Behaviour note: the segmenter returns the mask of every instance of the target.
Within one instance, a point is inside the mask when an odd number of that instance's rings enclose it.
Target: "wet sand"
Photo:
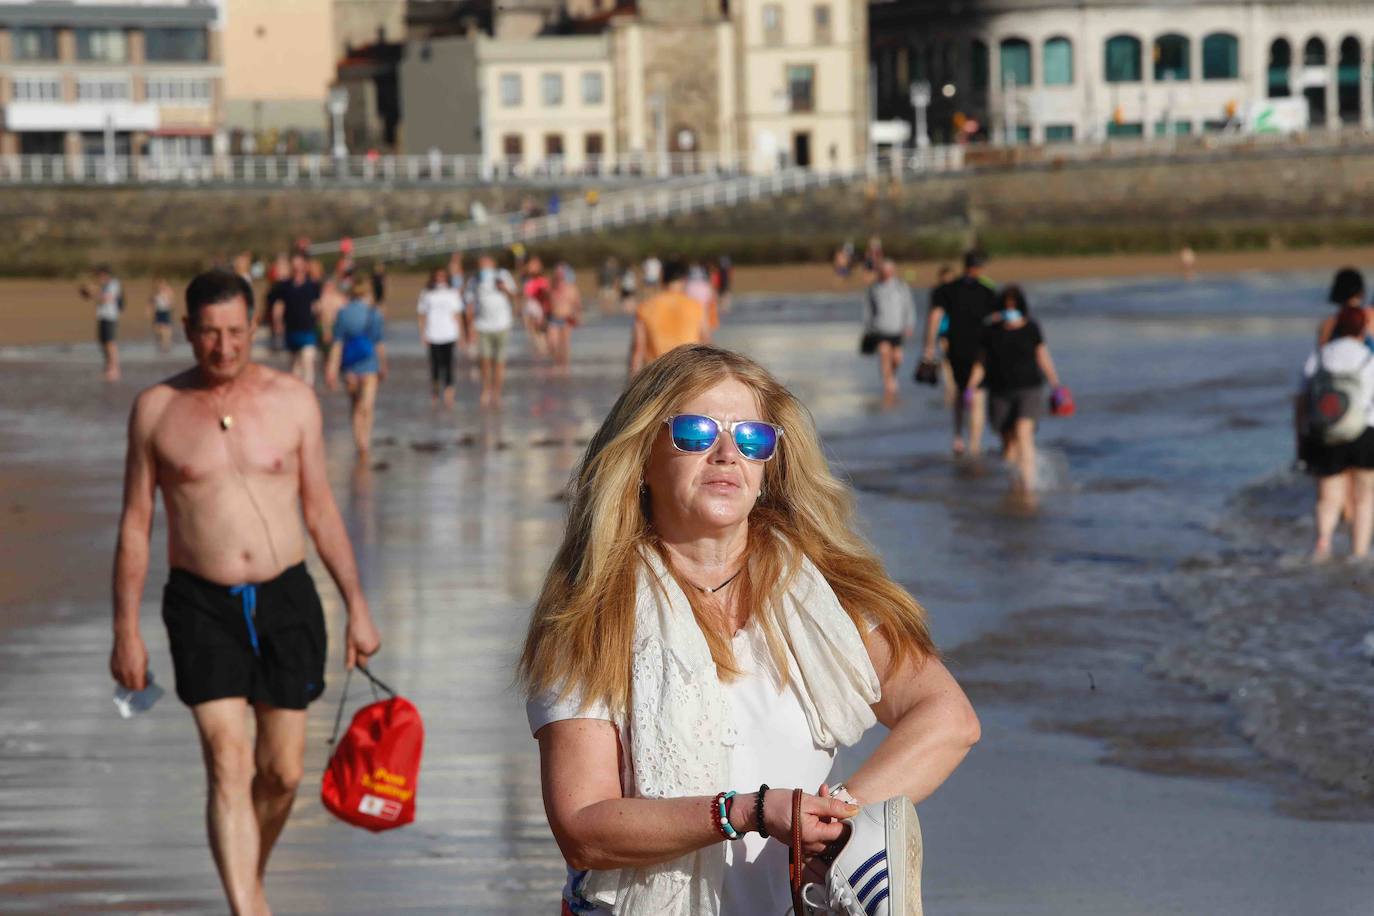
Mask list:
[[[1115,453],[1137,416],[1104,426],[1110,399],[1141,400],[1135,389],[1079,391],[1086,418],[1045,431],[1051,448],[1069,456],[1077,483],[1028,514],[1008,514],[995,462],[974,473],[948,463],[939,400],[907,386],[896,410],[879,409],[872,363],[857,359],[848,302],[836,312],[797,310],[776,299],[743,303],[721,336],[777,370],[814,411],[835,464],[856,482],[861,521],[894,572],[929,608],[936,636],[979,707],[985,738],[953,780],[921,807],[927,847],[927,909],[944,914],[1365,913],[1374,888],[1369,821],[1334,822],[1295,802],[1302,782],[1250,749],[1212,698],[1148,675],[1135,649],[1158,638],[1148,557],[1211,548],[1184,506],[1206,501],[1139,452]],[[562,524],[561,486],[623,380],[624,319],[600,319],[576,334],[573,378],[556,382],[517,345],[508,404],[500,417],[479,413],[465,363],[456,414],[432,415],[411,322],[392,321],[394,374],[381,393],[376,454],[366,467],[354,464],[342,397],[324,397],[330,474],[385,641],[375,670],[419,705],[428,725],[416,824],[378,837],[339,824],[316,801],[341,675],[337,668],[310,718],[305,784],[269,874],[268,893],[278,913],[553,913],[563,871],[540,802],[537,756],[511,679],[518,640]],[[125,382],[101,384],[93,347],[12,348],[0,352],[0,542],[6,564],[0,596],[0,908],[8,912],[222,912],[219,890],[202,835],[203,780],[190,715],[169,695],[151,714],[124,723],[110,704],[108,575],[118,503],[124,413],[135,390],[185,362],[131,345]],[[1059,362],[1073,379],[1111,375],[1125,346],[1139,346],[1142,363],[1181,373],[1160,354],[1195,364],[1181,319],[1132,325],[1140,344],[1112,321],[1047,319]],[[159,518],[142,614],[154,672],[170,688],[171,672],[157,603],[166,572]],[[1195,747],[1157,749],[1158,767],[1103,742],[1148,732]],[[1081,516],[1135,486],[1150,497],[1098,527]],[[336,649],[342,625],[339,597],[312,556]],[[1240,355],[1257,359],[1275,345],[1258,331]],[[1189,441],[1157,424],[1162,441]],[[1159,494],[1144,483],[1166,473]]]

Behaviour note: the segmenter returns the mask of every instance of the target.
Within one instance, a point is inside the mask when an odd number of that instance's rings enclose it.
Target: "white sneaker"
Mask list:
[[[850,820],[851,830],[842,850],[828,869],[825,889],[813,883],[802,889],[809,916],[922,916],[921,877],[923,846],[917,813],[911,802],[902,795],[864,807]],[[824,894],[824,902],[813,899]]]

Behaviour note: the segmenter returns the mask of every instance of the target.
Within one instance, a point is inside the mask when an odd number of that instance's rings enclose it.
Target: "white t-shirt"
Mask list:
[[[795,678],[787,688],[781,688],[761,630],[752,623],[733,637],[733,650],[742,675],[724,688],[734,718],[739,742],[730,749],[727,782],[720,790],[733,789],[745,797],[735,803],[753,805],[753,794],[763,782],[775,788],[802,788],[814,794],[828,778],[834,761],[835,750],[815,746],[797,690],[800,686]],[[767,839],[750,832],[742,840],[726,843],[726,871],[722,891],[721,912],[781,916],[791,908],[785,839]],[[614,719],[602,705],[578,712],[576,699],[554,704],[532,699],[526,706],[532,734],[551,722],[573,718]],[[584,873],[570,871],[565,896],[576,887]],[[591,913],[607,912],[596,908]]]
[[[516,290],[515,282],[508,270],[499,269],[494,271],[480,271],[471,280],[473,291],[472,296],[475,312],[473,327],[478,333],[497,333],[509,330],[515,322],[510,298],[498,286],[498,280],[504,283],[509,290]]]
[[[463,310],[462,300],[458,291],[450,287],[437,287],[422,291],[418,301],[417,312],[425,317],[424,335],[427,343],[436,344],[452,343],[458,339],[460,327],[458,317]]]
[[[1321,350],[1321,362],[1323,367],[1332,373],[1347,373],[1360,372],[1362,379],[1362,387],[1367,399],[1365,406],[1366,424],[1374,427],[1374,355],[1364,341],[1349,337],[1342,337],[1325,344]],[[1318,363],[1317,353],[1312,353],[1304,365],[1302,381],[1312,378],[1317,371]]]
[[[122,287],[119,280],[114,277],[101,286],[97,294],[96,313],[97,320],[116,321],[120,318],[119,300],[122,293]]]

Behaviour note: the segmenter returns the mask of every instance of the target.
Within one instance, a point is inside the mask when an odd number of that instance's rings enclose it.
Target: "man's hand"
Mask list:
[[[127,635],[116,635],[110,659],[110,670],[113,677],[121,686],[133,691],[143,690],[147,686],[148,652],[140,634],[134,633]]]
[[[358,663],[366,663],[380,648],[380,637],[374,625],[365,599],[359,598],[356,603],[349,608],[346,635],[346,669],[351,669]]]

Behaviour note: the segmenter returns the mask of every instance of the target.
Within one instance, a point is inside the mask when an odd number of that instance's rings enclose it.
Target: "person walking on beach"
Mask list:
[[[590,443],[574,477],[565,534],[532,615],[520,664],[530,729],[539,746],[546,815],[568,867],[563,913],[641,916],[789,913],[789,836],[797,828],[811,866],[867,875],[851,892],[869,914],[919,913],[919,837],[912,805],[937,790],[980,737],[976,713],[932,645],[925,611],[886,571],[855,530],[848,488],[830,472],[808,409],[762,367],[742,355],[705,345],[672,350],[634,377]],[[891,729],[873,754],[840,782],[827,786],[838,745],[853,745],[878,721]],[[800,821],[793,820],[793,787],[801,789]]]
[[[263,881],[270,854],[288,818],[302,773],[307,707],[325,688],[326,633],[321,603],[304,563],[307,531],[346,604],[345,665],[366,661],[381,645],[357,573],[353,552],[327,479],[320,408],[312,391],[297,379],[251,361],[252,289],[231,271],[215,270],[198,275],[186,289],[184,327],[196,365],[139,393],[130,414],[123,501],[113,579],[114,637],[109,669],[117,683],[133,691],[147,687],[148,653],[140,631],[139,610],[147,572],[156,493],[161,488],[167,518],[170,576],[162,598],[179,698],[190,708],[202,743],[208,789],[207,820],[211,851],[233,914],[268,914]],[[246,714],[252,711],[257,733],[251,737]]]
[[[1312,555],[1315,562],[1323,562],[1331,557],[1333,536],[1344,510],[1350,509],[1352,555],[1367,557],[1374,534],[1374,428],[1374,357],[1364,340],[1369,327],[1366,310],[1357,306],[1343,306],[1336,317],[1330,342],[1322,345],[1306,360],[1295,408],[1301,456],[1318,485],[1315,513],[1317,536]]]
[[[633,264],[627,264],[620,277],[620,298],[621,306],[628,314],[634,311],[637,292],[637,280]]]
[[[470,325],[477,335],[481,382],[480,404],[484,407],[500,405],[504,383],[508,335],[514,323],[514,300],[516,293],[516,284],[510,272],[497,266],[495,259],[489,255],[479,257],[477,273],[471,279],[471,292],[468,298]]]
[[[902,345],[914,332],[916,317],[914,296],[909,285],[897,275],[896,264],[889,258],[880,263],[877,279],[867,290],[865,298],[865,321],[862,350],[866,353],[877,353],[885,403],[894,403],[898,393],[898,372],[903,358]]]
[[[694,343],[709,343],[711,338],[708,315],[705,306],[685,293],[685,266],[675,258],[666,263],[663,269],[664,289],[644,301],[637,310],[632,335],[629,373],[632,377],[647,364],[679,346]]]
[[[97,324],[97,341],[101,349],[104,362],[103,377],[105,381],[118,381],[120,377],[120,367],[117,340],[118,324],[124,303],[124,295],[122,285],[107,265],[100,265],[95,269],[95,284],[83,284],[79,290],[82,297],[94,300]]]
[[[545,274],[542,259],[537,256],[531,256],[525,264],[522,287],[523,298],[522,317],[525,330],[536,351],[542,355],[549,354],[549,345],[546,335],[549,310],[549,300],[550,280]]]
[[[274,335],[283,341],[291,356],[291,373],[313,388],[315,376],[315,364],[319,342],[317,328],[319,302],[322,290],[321,283],[311,277],[311,264],[305,253],[297,249],[290,257],[290,275],[274,284],[269,290],[266,303],[271,319]]]
[[[431,274],[430,281],[419,297],[417,308],[420,336],[428,352],[431,383],[432,405],[437,407],[441,400],[445,409],[452,409],[455,401],[455,387],[453,377],[454,348],[464,337],[462,328],[464,309],[460,291],[451,284],[449,272],[443,268],[436,268]]]
[[[1002,309],[991,283],[981,275],[987,259],[980,251],[972,250],[965,255],[964,275],[935,289],[931,296],[931,307],[925,330],[922,360],[935,363],[941,325],[948,316],[946,335],[947,355],[956,390],[962,393],[970,389],[968,382],[981,343],[985,322]],[[953,451],[956,456],[967,454],[976,457],[981,454],[981,443],[984,421],[985,399],[981,389],[975,389],[971,398],[957,397],[953,405]],[[965,427],[968,432],[967,449],[964,438]]]
[[[160,352],[166,353],[171,349],[173,332],[172,323],[172,314],[174,295],[171,285],[163,277],[154,278],[152,292],[149,302],[150,315],[154,332],[155,341]]]
[[[1056,389],[1060,384],[1058,373],[1038,323],[1030,318],[1030,309],[1022,289],[1010,285],[1001,294],[1003,306],[1001,320],[986,325],[977,358],[962,396],[970,401],[985,381],[988,392],[988,422],[1000,435],[1003,443],[1002,456],[1015,474],[1013,488],[1019,494],[1030,495],[1035,485],[1036,457],[1035,434],[1037,421],[1044,416],[1047,404],[1046,382]]]
[[[1333,279],[1328,295],[1328,302],[1336,308],[1336,312],[1323,320],[1319,325],[1317,337],[1318,347],[1333,340],[1338,315],[1347,307],[1355,308],[1364,310],[1367,318],[1374,328],[1374,309],[1365,303],[1366,286],[1362,273],[1355,268],[1346,267],[1337,271]]]
[[[553,360],[555,373],[567,376],[570,366],[570,350],[572,330],[581,319],[583,305],[580,293],[570,277],[571,272],[567,265],[559,263],[552,273],[549,291],[549,315],[547,321],[546,333],[550,354]]]
[[[384,322],[382,314],[371,301],[370,277],[362,277],[356,285],[350,280],[338,281],[343,292],[351,297],[335,319],[331,336],[332,341],[326,376],[327,385],[332,390],[337,390],[341,374],[351,403],[351,419],[354,441],[360,459],[369,454],[378,384],[386,378],[388,369],[384,335]]]

